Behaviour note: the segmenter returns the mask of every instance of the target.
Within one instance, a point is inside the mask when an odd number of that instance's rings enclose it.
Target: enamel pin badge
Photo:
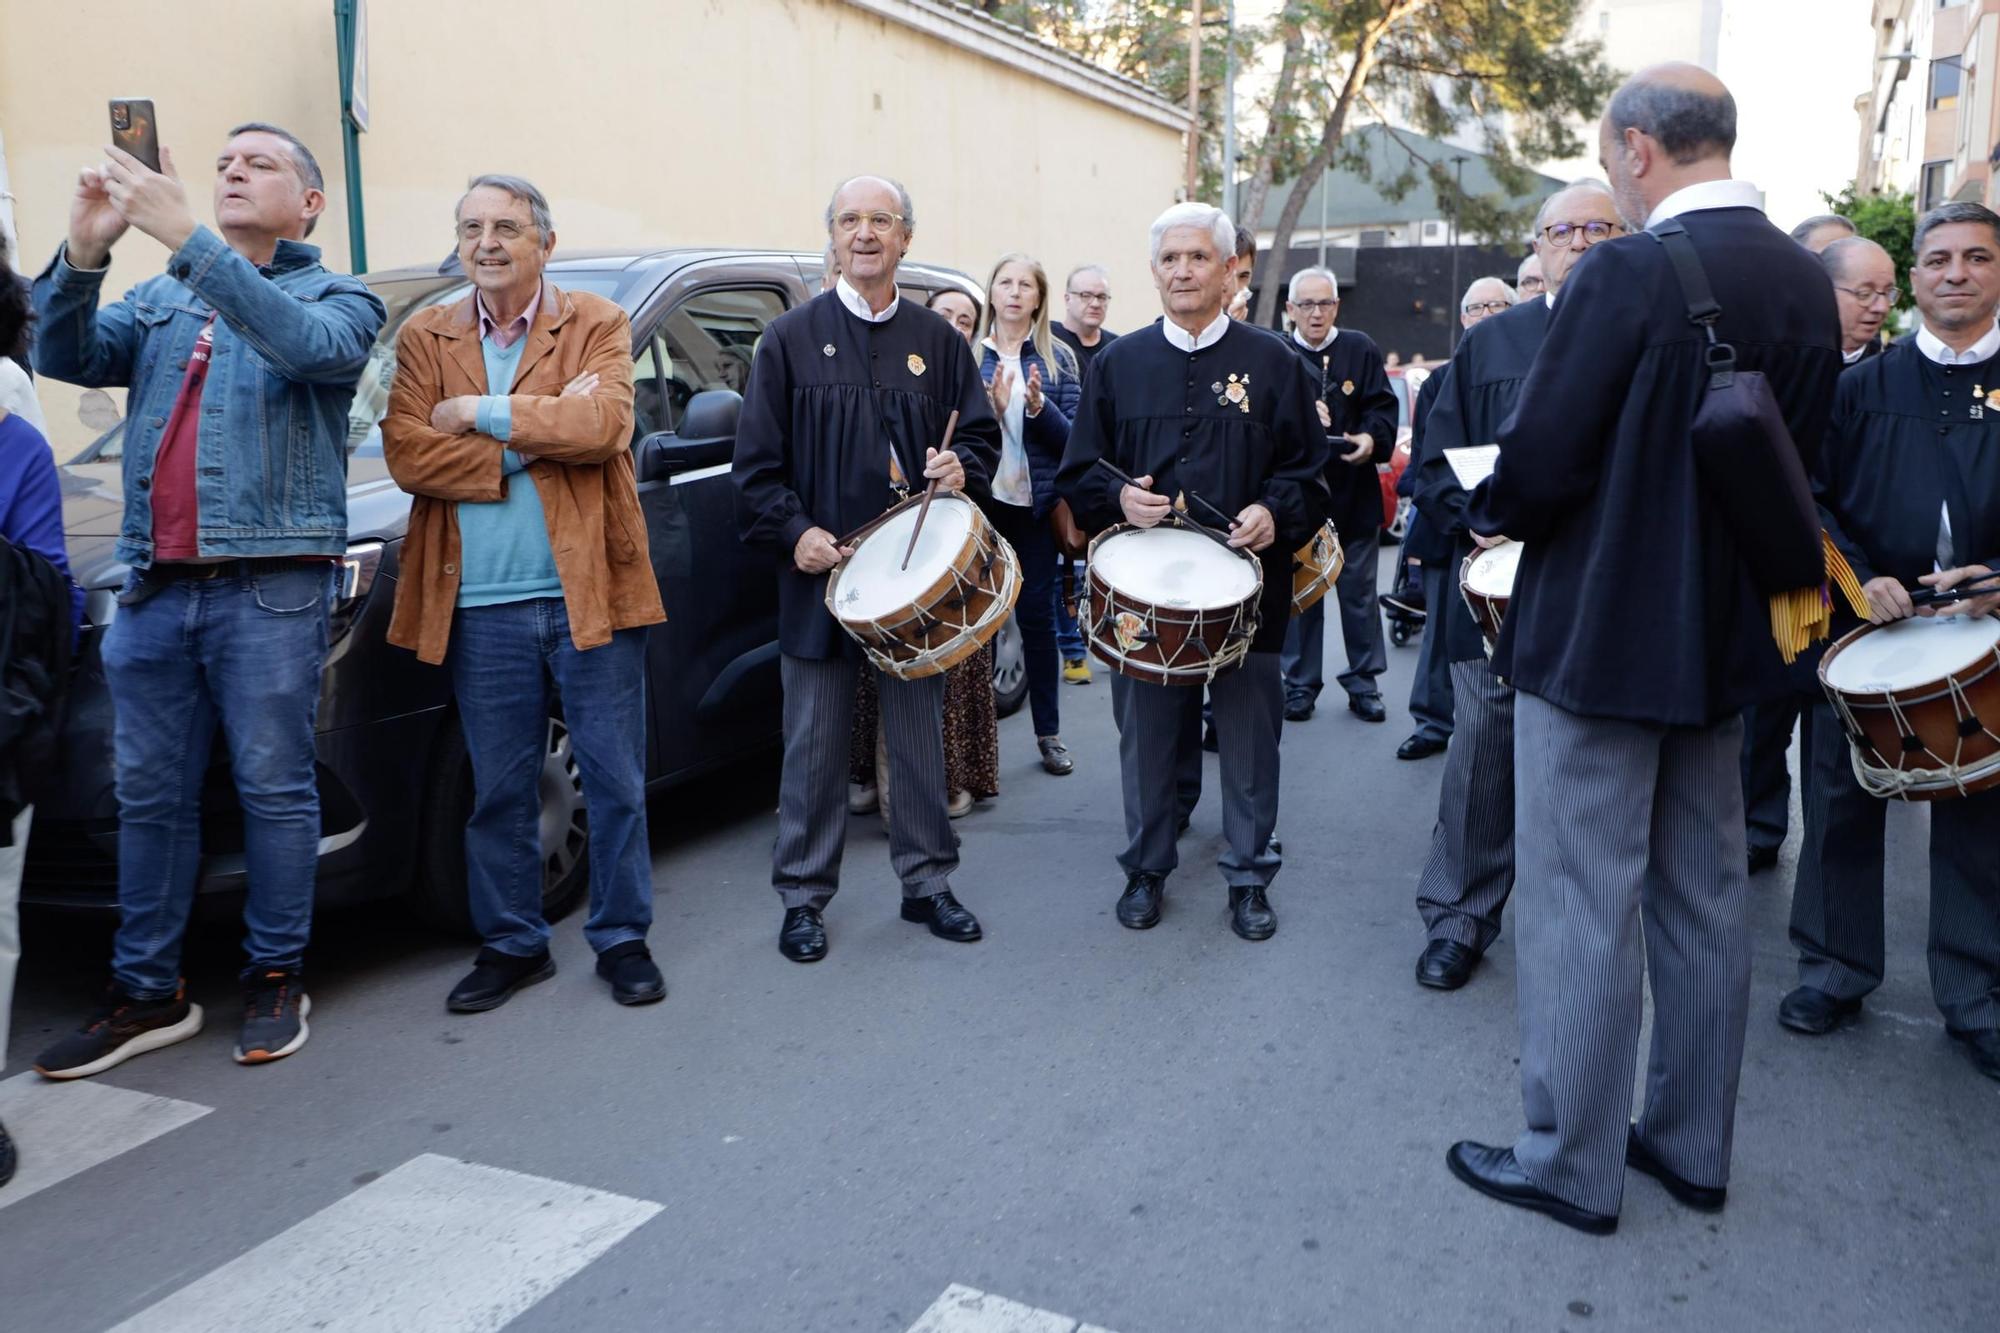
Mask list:
[[[912,375],[921,376],[926,370],[926,364],[920,355],[912,353],[907,357],[906,364],[908,369]]]
[[[836,350],[833,344],[825,344],[822,350],[824,356],[831,358],[836,354]]]

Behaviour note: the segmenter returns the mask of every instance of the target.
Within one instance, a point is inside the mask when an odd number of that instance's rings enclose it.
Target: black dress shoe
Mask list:
[[[1589,1234],[1606,1235],[1616,1231],[1617,1216],[1594,1213],[1571,1205],[1537,1187],[1520,1168],[1511,1147],[1495,1147],[1462,1140],[1447,1152],[1447,1166],[1456,1177],[1482,1194],[1511,1205],[1544,1213],[1564,1224]]]
[[[19,1161],[14,1143],[3,1124],[0,1124],[0,1186],[5,1186],[14,1176]]]
[[[641,1005],[663,1000],[667,993],[666,983],[644,942],[635,940],[614,945],[598,957],[596,968],[598,975],[610,982],[613,999],[621,1005]]]
[[[1625,1159],[1628,1166],[1659,1181],[1672,1197],[1686,1206],[1702,1212],[1720,1212],[1726,1203],[1726,1188],[1697,1185],[1676,1174],[1648,1148],[1640,1138],[1635,1124],[1629,1127]]]
[[[828,946],[827,937],[820,911],[811,907],[787,908],[781,927],[779,945],[781,953],[790,960],[802,963],[817,961],[826,955]]]
[[[1415,976],[1419,984],[1432,989],[1455,990],[1467,984],[1480,959],[1480,953],[1467,945],[1452,940],[1431,940],[1416,963]]]
[[[1267,840],[1265,847],[1265,854],[1274,857],[1282,857],[1283,845],[1275,830]]]
[[[1284,706],[1283,715],[1285,720],[1294,722],[1308,720],[1315,714],[1315,704],[1312,699],[1301,696],[1288,699]]]
[[[981,925],[971,912],[957,902],[950,890],[925,897],[904,897],[901,907],[902,919],[909,922],[927,924],[932,934],[940,938],[956,942],[973,942],[982,939]]]
[[[1977,1030],[1948,1029],[1950,1037],[1966,1046],[1968,1054],[1978,1071],[1990,1079],[2000,1081],[2000,1032],[1991,1029]]]
[[[1116,915],[1119,923],[1129,929],[1140,930],[1152,928],[1160,921],[1164,889],[1164,876],[1135,872],[1128,876],[1127,884],[1116,906]]]
[[[1259,885],[1231,886],[1229,892],[1232,930],[1243,939],[1250,941],[1260,941],[1270,938],[1277,928],[1277,919],[1266,898],[1266,887]]]
[[[1778,1018],[1783,1027],[1807,1035],[1826,1035],[1860,1013],[1862,1005],[1861,999],[1842,999],[1812,987],[1801,985],[1785,996],[1779,1007]]]
[[[452,989],[447,1000],[448,1011],[465,1013],[487,1011],[504,1004],[516,990],[547,980],[556,974],[556,966],[546,949],[537,955],[522,957],[483,947],[476,957],[473,970]]]
[[[1400,744],[1395,756],[1400,760],[1420,760],[1444,752],[1447,747],[1446,741],[1415,733]]]
[[[1383,723],[1386,719],[1386,711],[1380,695],[1358,695],[1349,697],[1348,709],[1364,721],[1372,723]]]
[[[1754,875],[1777,866],[1780,858],[1780,849],[1776,847],[1751,847],[1748,852],[1747,868],[1749,874]]]

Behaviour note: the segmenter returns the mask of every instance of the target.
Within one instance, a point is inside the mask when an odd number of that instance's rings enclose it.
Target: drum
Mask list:
[[[826,606],[844,630],[858,641],[875,667],[901,679],[917,679],[941,673],[976,652],[999,632],[1018,599],[1022,580],[1016,554],[972,502],[958,495],[940,495],[934,498],[906,568],[902,567],[922,502],[921,495],[902,502],[840,544],[857,547],[828,577]]]
[[[1489,658],[1495,647],[1511,595],[1523,548],[1520,542],[1504,541],[1492,547],[1476,550],[1465,558],[1460,571],[1460,591],[1484,639]]]
[[[1818,674],[1850,740],[1853,768],[1859,784],[1872,795],[1909,800],[1933,800],[1974,793],[2000,785],[2000,620],[1992,617],[1940,616],[1864,626],[1836,641],[1823,656]]]
[[[1292,610],[1295,615],[1305,612],[1325,597],[1341,573],[1344,566],[1344,553],[1334,524],[1329,521],[1293,556],[1293,579]]]
[[[1242,661],[1257,630],[1264,573],[1258,559],[1193,526],[1166,525],[1145,529],[1119,524],[1093,539],[1088,554],[1088,612],[1084,628],[1093,654],[1121,675],[1158,684],[1202,683]]]

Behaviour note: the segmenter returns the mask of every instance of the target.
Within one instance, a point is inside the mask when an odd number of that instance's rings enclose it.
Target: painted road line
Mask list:
[[[1094,1325],[1084,1324],[1074,1318],[1035,1308],[958,1284],[953,1284],[920,1316],[906,1333],[1110,1333]]]
[[[520,1315],[663,1209],[658,1203],[425,1153],[358,1189],[120,1324],[112,1333],[264,1333],[274,1329],[311,1329],[324,1333],[493,1333]]]
[[[12,1182],[0,1192],[0,1210],[209,1114],[212,1107],[89,1081],[51,1082],[29,1071],[0,1082],[0,1119],[17,1145],[20,1166]]]

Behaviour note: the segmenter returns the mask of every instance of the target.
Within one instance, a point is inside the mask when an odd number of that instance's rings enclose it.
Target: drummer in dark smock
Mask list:
[[[1922,585],[1949,587],[2000,568],[2000,405],[1989,396],[2000,392],[2000,217],[1977,203],[1954,203],[1934,209],[1918,221],[1911,284],[1922,320],[1915,334],[1842,372],[1814,482],[1825,526],[1863,584],[1874,621],[1894,621],[1914,614],[1908,591]],[[1839,717],[1823,695],[1804,718],[1803,833],[1791,917],[1791,939],[1800,952],[1799,985],[1780,1003],[1779,1022],[1803,1035],[1823,1035],[1855,1016],[1884,975],[1884,801],[1866,793],[1856,780]],[[1981,1073],[2000,1080],[2000,789],[1930,804],[1930,970],[1935,1003]],[[1939,613],[1987,614],[2000,605],[2000,595],[1938,608]],[[1850,616],[1835,632],[1856,628]]]
[[[1220,524],[1193,496],[1234,518],[1228,544],[1259,555],[1264,578],[1260,628],[1243,663],[1209,682],[1220,752],[1227,849],[1220,861],[1228,887],[1233,929],[1245,939],[1268,939],[1277,924],[1265,894],[1281,863],[1268,844],[1277,816],[1283,699],[1277,658],[1291,613],[1292,555],[1324,522],[1328,495],[1322,480],[1327,450],[1303,363],[1269,332],[1232,322],[1223,310],[1235,229],[1220,209],[1190,202],[1166,210],[1151,228],[1152,268],[1167,318],[1123,337],[1096,358],[1071,433],[1057,484],[1085,528],[1096,532],[1121,522],[1151,528],[1166,519],[1178,494],[1187,493],[1190,518]],[[1128,844],[1119,861],[1129,877],[1116,911],[1121,925],[1145,930],[1159,921],[1165,877],[1177,866],[1175,775],[1182,747],[1200,742],[1185,721],[1201,707],[1202,689],[1112,676]],[[1099,464],[1102,459],[1135,480],[1130,486]]]
[[[788,958],[805,963],[825,956],[827,941],[821,913],[836,889],[848,815],[845,789],[856,672],[866,668],[861,650],[824,607],[826,575],[852,549],[836,543],[933,478],[945,489],[984,499],[998,455],[999,430],[967,343],[943,317],[897,297],[896,271],[913,235],[913,206],[902,186],[879,177],[856,177],[838,188],[825,216],[840,276],[833,289],[771,323],[757,347],[739,426],[733,469],[744,541],[773,552],[778,562],[784,758],[772,878],[785,909],[779,948]],[[943,675],[907,681],[883,674],[878,682],[889,769],[899,797],[890,808],[891,861],[903,888],[902,917],[945,939],[968,942],[981,938],[979,921],[954,899],[948,880],[959,861],[948,817],[942,731]],[[954,409],[960,416],[949,450],[937,450]]]

